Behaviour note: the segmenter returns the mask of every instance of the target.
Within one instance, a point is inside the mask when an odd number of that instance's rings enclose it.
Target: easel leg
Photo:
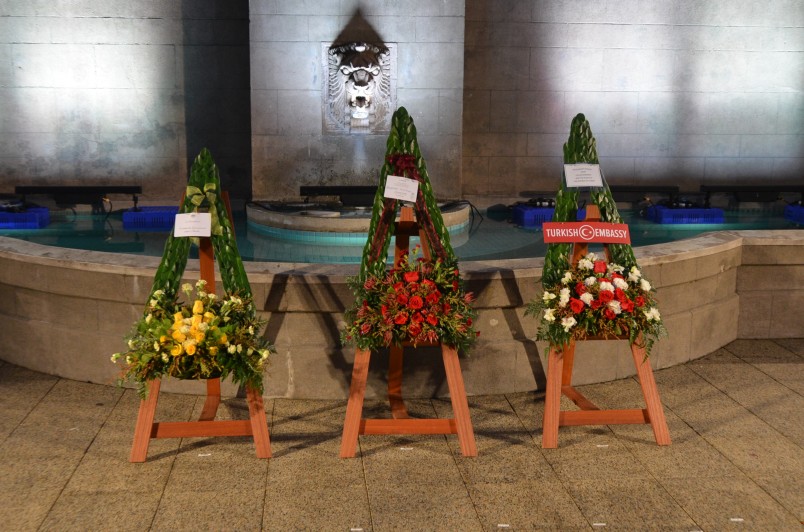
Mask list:
[[[146,460],[158,399],[161,383],[161,379],[155,379],[149,383],[148,395],[145,400],[141,400],[136,424],[133,442],[129,462],[145,462]]]
[[[645,350],[632,344],[632,353],[647,409],[657,445],[670,445],[671,441],[662,405],[650,363],[645,357]]]
[[[545,402],[543,421],[543,427],[542,448],[557,448],[558,440],[558,434],[563,366],[563,352],[551,346],[548,357],[548,363],[546,379]]]
[[[345,419],[340,454],[340,458],[351,458],[355,456],[362,415],[363,405],[368,373],[371,350],[356,349],[355,358]]]
[[[247,387],[247,400],[250,417],[252,434],[256,449],[257,458],[271,458],[271,450],[269,433],[262,395],[255,389]]]
[[[388,396],[393,419],[408,419],[409,415],[402,397],[402,380],[403,358],[403,348],[399,346],[392,346],[389,350],[388,391]]]
[[[220,403],[220,378],[212,378],[206,380],[207,392],[206,398],[199,421],[210,421],[214,420]]]
[[[453,410],[461,452],[465,456],[474,457],[478,454],[469,411],[466,394],[457,352],[454,348],[442,344],[442,353]]]

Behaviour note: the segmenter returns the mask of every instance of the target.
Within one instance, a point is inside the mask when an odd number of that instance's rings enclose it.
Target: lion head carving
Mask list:
[[[375,45],[362,42],[343,44],[329,48],[327,52],[327,61],[328,65],[326,115],[327,125],[330,130],[353,132],[367,132],[387,130],[393,108],[391,81],[391,61],[389,48],[383,45]]]

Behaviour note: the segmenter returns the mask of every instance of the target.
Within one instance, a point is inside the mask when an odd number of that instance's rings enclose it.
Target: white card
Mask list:
[[[576,163],[578,164],[565,164],[564,169],[566,178],[567,186],[571,188],[588,187],[603,187],[602,180],[599,164]]]
[[[185,213],[183,214],[177,214],[175,218],[174,233],[175,237],[211,237],[211,213]]]
[[[419,184],[416,180],[388,174],[384,193],[384,197],[398,199],[404,201],[415,203],[417,198]]]

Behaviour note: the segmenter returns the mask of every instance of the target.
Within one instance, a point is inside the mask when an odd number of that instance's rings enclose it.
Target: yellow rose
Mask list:
[[[178,342],[183,342],[186,340],[186,336],[180,331],[177,330],[172,333],[172,338]]]
[[[218,350],[218,348],[214,346],[210,347],[208,349],[210,355],[214,355],[217,354]]]
[[[174,314],[174,322],[177,323],[181,322],[183,320],[183,316],[181,312],[178,312]]]
[[[169,341],[169,337],[165,335],[161,335],[159,341],[162,344],[164,344],[168,342]]]
[[[204,306],[203,301],[199,300],[196,300],[193,305],[193,314],[199,314],[199,315],[204,313]]]
[[[201,343],[205,338],[205,333],[201,331],[198,331],[194,333],[194,337],[196,341],[196,342]]]
[[[185,347],[184,345],[185,350],[188,355],[194,355],[196,351],[196,345],[193,343],[188,343]]]
[[[199,314],[194,314],[191,323],[192,327],[198,327],[202,322],[202,316]]]
[[[178,356],[182,354],[183,350],[183,348],[181,344],[176,344],[172,347],[170,352],[172,356]]]
[[[219,339],[219,344],[225,345],[224,344],[228,343],[228,339],[226,334],[223,334]]]

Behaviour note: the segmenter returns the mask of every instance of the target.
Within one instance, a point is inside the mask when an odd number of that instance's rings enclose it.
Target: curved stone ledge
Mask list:
[[[142,311],[159,258],[64,249],[0,237],[0,338],[3,360],[37,371],[83,381],[114,385],[118,370],[109,360],[110,355],[124,348],[123,338]],[[670,367],[709,353],[738,338],[804,337],[804,324],[799,316],[804,304],[804,230],[713,232],[688,240],[635,249],[643,273],[657,287],[660,308],[670,335],[656,344],[650,361],[654,368]],[[339,345],[338,334],[344,310],[353,300],[345,279],[357,272],[357,266],[247,262],[246,266],[257,303],[268,322],[266,334],[277,346],[266,375],[266,396],[327,399],[347,397],[354,350]],[[463,275],[477,296],[479,340],[472,352],[461,361],[468,394],[478,395],[532,390],[544,387],[544,345],[535,343],[536,319],[524,316],[524,304],[541,294],[540,281],[543,259],[517,259],[508,261],[462,262]],[[578,346],[574,383],[604,382],[634,374],[627,343],[614,341],[588,341]],[[407,397],[442,395],[448,393],[439,355],[425,348],[405,354],[404,391]],[[385,395],[386,357],[374,356],[370,372],[368,395]],[[203,387],[195,382],[167,380],[162,389],[176,392],[203,393]],[[186,274],[188,283],[198,278],[198,261],[190,260]],[[235,394],[232,384],[224,382],[224,393]]]

